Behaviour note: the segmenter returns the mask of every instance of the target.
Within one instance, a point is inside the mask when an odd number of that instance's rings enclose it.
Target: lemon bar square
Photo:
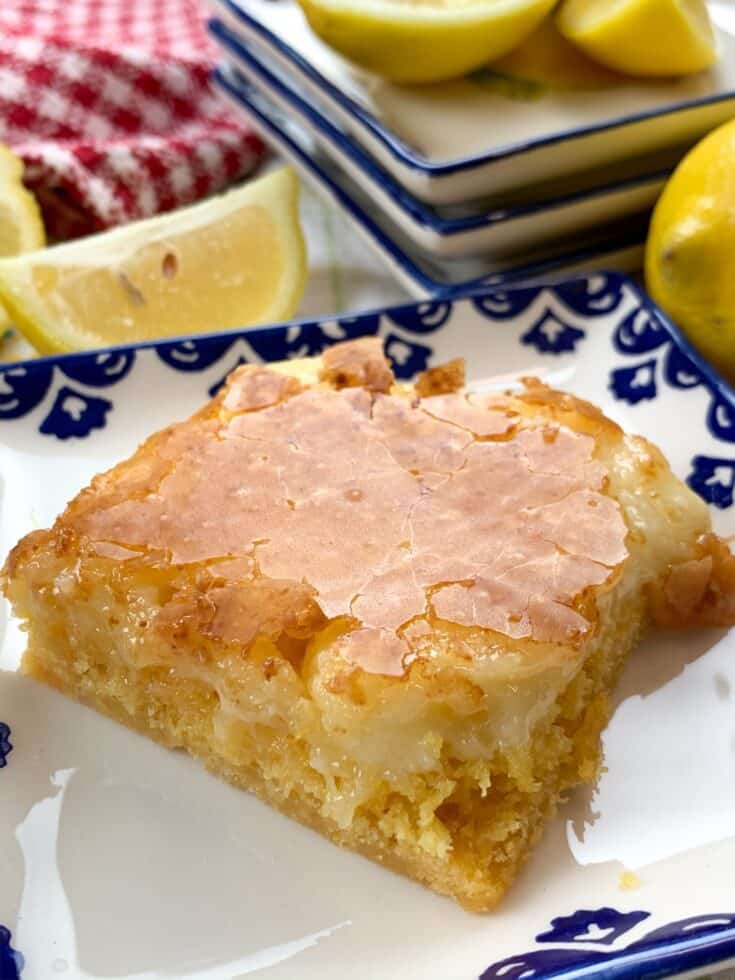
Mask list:
[[[461,364],[431,370],[413,386],[397,385],[378,338],[336,344],[319,358],[237,369],[217,396],[192,418],[154,434],[126,461],[98,477],[72,501],[50,529],[32,532],[13,549],[3,570],[2,585],[29,636],[23,671],[169,746],[184,748],[213,771],[330,838],[479,911],[493,909],[506,891],[566,789],[595,779],[600,763],[600,734],[609,714],[609,694],[625,660],[650,620],[674,627],[734,621],[733,558],[711,531],[707,506],[673,475],[661,453],[641,438],[629,436],[591,405],[529,379],[518,392],[482,394],[464,389]]]

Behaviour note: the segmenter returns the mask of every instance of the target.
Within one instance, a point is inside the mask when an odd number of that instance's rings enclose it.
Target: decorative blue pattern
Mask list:
[[[607,906],[596,910],[581,909],[571,915],[554,918],[551,922],[551,929],[536,936],[536,941],[540,943],[588,943],[592,942],[604,945],[610,945],[617,941],[620,937],[651,915],[644,911],[620,912]]]
[[[46,395],[52,380],[53,368],[47,365],[29,367],[21,365],[7,367],[0,375],[0,420],[10,420],[22,417],[33,411]]]
[[[218,337],[208,336],[201,338],[159,343],[155,347],[156,354],[168,366],[178,371],[187,372],[198,372],[206,369],[224,357],[234,342],[234,338],[231,334]]]
[[[11,728],[5,723],[0,721],[0,768],[4,768],[7,764],[7,758],[13,748],[13,746],[10,740]]]
[[[686,480],[687,484],[706,501],[716,507],[722,509],[730,507],[733,503],[735,488],[735,460],[697,455],[692,458],[692,469]]]
[[[24,966],[23,958],[20,953],[13,949],[11,945],[11,932],[6,928],[0,925],[0,980],[19,980]]]
[[[614,369],[611,373],[609,386],[616,397],[633,405],[641,401],[655,399],[657,392],[655,371],[656,367],[656,359],[652,358],[629,367]]]
[[[491,965],[481,975],[480,980],[526,980],[553,977],[560,980],[567,976],[582,977],[604,976],[605,980],[636,980],[642,976],[665,976],[687,969],[705,968],[735,952],[735,914],[728,913],[693,917],[677,921],[651,931],[638,940],[625,944],[617,944],[619,940],[649,917],[650,913],[642,911],[622,912],[607,907],[595,910],[579,910],[571,915],[552,919],[551,929],[538,935],[535,941],[548,945],[506,958]],[[688,951],[682,953],[684,944]]]
[[[521,342],[534,348],[541,353],[559,354],[574,350],[577,343],[586,336],[585,331],[564,322],[560,318],[549,311],[545,311],[527,332],[521,336]]]
[[[88,435],[94,429],[105,428],[107,415],[114,405],[107,399],[87,395],[66,385],[59,389],[51,409],[39,428],[41,434],[53,435],[62,440],[73,437],[80,438]]]

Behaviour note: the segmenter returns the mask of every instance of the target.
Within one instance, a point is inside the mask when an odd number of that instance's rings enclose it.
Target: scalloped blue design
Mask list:
[[[309,321],[260,332],[253,331],[246,338],[257,355],[265,361],[284,360],[296,357],[308,357],[318,355],[327,347],[337,342],[377,334],[381,318],[379,314],[366,314],[355,317],[342,317],[330,322]]]
[[[633,354],[648,353],[671,341],[670,335],[662,324],[655,320],[651,311],[644,307],[638,306],[622,319],[614,334],[614,344],[619,351],[624,354]]]
[[[552,919],[550,929],[536,936],[536,942],[558,943],[579,942],[611,945],[641,922],[650,917],[650,913],[645,911],[620,912],[610,907],[603,907],[597,910],[581,909],[570,915]]]
[[[473,305],[478,312],[491,319],[511,319],[523,313],[531,304],[538,294],[538,290],[533,288],[494,291],[489,295],[474,297],[472,301]]]
[[[729,442],[735,441],[735,407],[716,394],[712,399],[707,416],[707,424],[711,432],[719,438]]]
[[[399,379],[408,379],[427,368],[430,356],[433,352],[432,348],[408,340],[392,333],[385,336],[385,352],[392,362],[395,376]]]
[[[629,367],[611,370],[609,388],[617,398],[633,405],[641,401],[654,399],[657,395],[656,376],[656,359],[652,358]]]
[[[685,389],[697,387],[704,382],[704,375],[698,369],[692,360],[680,349],[672,345],[664,362],[664,377],[667,383],[676,388]]]
[[[451,314],[453,306],[450,302],[428,302],[392,311],[388,315],[389,319],[399,326],[418,334],[425,334],[433,332],[441,328],[445,323]]]
[[[552,928],[536,937],[538,942],[558,944],[556,948],[539,948],[508,957],[489,966],[481,975],[479,980],[531,980],[535,978],[598,977],[607,980],[637,980],[642,976],[666,976],[688,970],[702,969],[735,954],[735,914],[728,913],[698,916],[676,921],[652,930],[640,939],[626,944],[617,941],[650,916],[644,911],[625,913],[607,907],[596,910],[579,910],[572,914],[552,920]],[[571,943],[584,943],[585,947],[569,948]],[[615,949],[601,949],[593,947],[616,945]]]
[[[156,354],[163,362],[177,371],[188,372],[197,372],[205,370],[223,357],[235,341],[235,337],[231,335],[225,335],[219,337],[207,336],[197,339],[190,338],[186,339],[159,343],[155,345]]]
[[[24,365],[9,366],[0,372],[0,419],[14,419],[22,417],[31,412],[44,398],[50,387],[54,370],[52,366],[46,365],[29,367]]]
[[[74,437],[81,438],[86,436],[95,429],[105,428],[107,414],[114,406],[109,400],[85,394],[65,385],[58,392],[52,408],[39,427],[39,431],[43,434],[53,435],[62,440]]]
[[[13,746],[10,740],[11,730],[9,726],[4,722],[0,722],[0,768],[4,768],[7,764],[7,758],[13,748]]]
[[[93,387],[105,387],[112,386],[118,383],[129,374],[135,362],[135,351],[112,350],[88,355],[83,355],[76,360],[65,362],[62,368],[64,374],[72,380]]]
[[[24,960],[21,954],[11,946],[11,934],[8,929],[0,925],[0,980],[19,980],[24,966]]]
[[[524,335],[520,338],[522,343],[533,347],[540,353],[560,354],[574,350],[578,342],[586,337],[585,331],[564,322],[556,315],[547,309]]]
[[[695,455],[692,460],[692,469],[686,480],[687,485],[698,494],[707,502],[720,509],[729,508],[733,503],[735,488],[735,460],[701,455]]]
[[[589,317],[609,314],[619,307],[624,297],[623,284],[620,277],[601,274],[596,274],[580,280],[574,280],[557,284],[557,291],[569,309],[578,315],[584,317]]]

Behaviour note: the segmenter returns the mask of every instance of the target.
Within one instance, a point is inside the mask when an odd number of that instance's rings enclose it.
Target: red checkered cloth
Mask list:
[[[248,173],[261,158],[263,146],[247,125],[234,118],[208,82],[215,54],[205,32],[206,8],[202,0],[4,0],[0,5],[0,140],[13,148],[26,162],[26,184],[39,195],[50,235],[65,238],[177,207],[215,191]]]

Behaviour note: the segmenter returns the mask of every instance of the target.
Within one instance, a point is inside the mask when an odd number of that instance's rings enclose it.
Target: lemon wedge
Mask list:
[[[429,83],[457,78],[509,52],[528,35],[551,9],[557,0],[377,0],[299,0],[309,24],[319,37],[350,60],[394,82],[403,83]]]
[[[23,184],[23,162],[4,145],[0,144],[0,256],[10,256],[44,247],[46,239],[39,207],[34,196]]]
[[[647,76],[672,76],[692,74],[711,66],[717,58],[717,45],[705,0],[564,0],[557,17],[557,24],[562,34],[591,57],[607,67],[630,75]]]
[[[290,169],[281,169],[246,185],[189,207],[58,246],[0,261],[0,298],[17,326],[41,353],[72,351],[167,336],[233,328],[283,319],[294,314],[303,292],[306,276],[305,248],[298,216],[298,179]]]
[[[0,256],[10,256],[44,247],[46,241],[44,227],[39,207],[34,195],[23,186],[23,162],[4,145],[0,144]],[[6,359],[5,334],[12,324],[6,310],[0,306],[0,359]]]
[[[552,90],[590,90],[599,89],[622,83],[625,79],[621,75],[610,70],[590,58],[561,35],[552,18],[548,16],[523,42],[508,54],[491,65],[490,69],[521,81],[531,82]]]
[[[669,180],[655,208],[648,236],[645,258],[646,285],[653,298],[688,336],[692,342],[730,381],[735,383],[735,281],[732,258],[735,253],[735,186],[732,178],[735,171],[735,121],[719,127],[688,153]]]

